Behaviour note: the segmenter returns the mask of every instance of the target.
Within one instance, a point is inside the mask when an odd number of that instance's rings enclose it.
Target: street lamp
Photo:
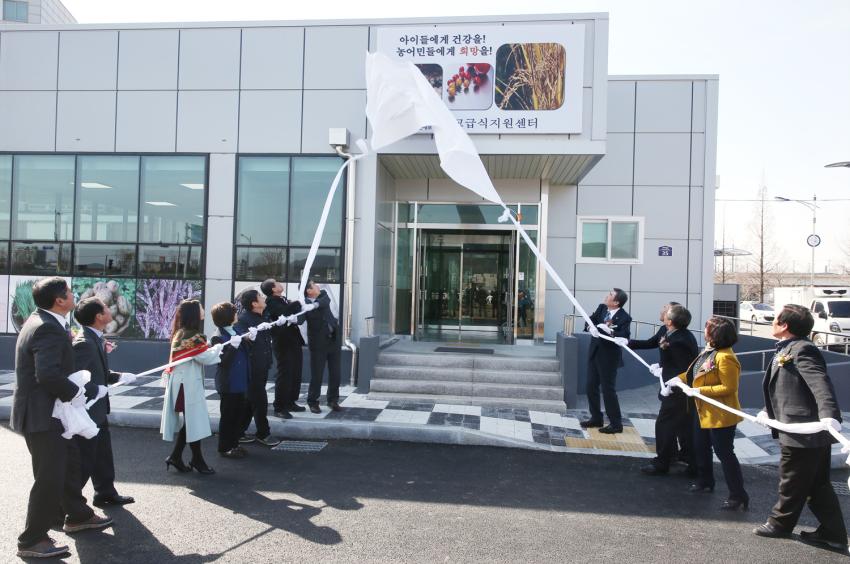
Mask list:
[[[836,168],[841,167],[850,168],[850,161],[845,161],[841,162],[838,162],[825,165],[825,168]]]
[[[814,287],[815,261],[815,249],[821,242],[821,238],[816,233],[816,222],[817,196],[813,194],[813,200],[811,201],[795,199],[791,199],[780,196],[775,196],[775,199],[784,202],[796,202],[805,206],[811,210],[813,215],[812,220],[812,234],[807,237],[807,243],[811,248],[812,257],[811,258],[811,272],[810,285]]]

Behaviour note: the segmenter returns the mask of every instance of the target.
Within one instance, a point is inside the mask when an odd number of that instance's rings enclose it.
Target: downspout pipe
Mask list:
[[[346,220],[345,241],[344,274],[345,281],[344,286],[342,335],[344,344],[352,351],[352,360],[350,376],[350,385],[355,387],[357,376],[358,349],[351,340],[352,318],[353,274],[354,235],[355,219],[355,183],[357,161],[352,161],[348,166],[346,189]],[[343,146],[333,145],[337,154],[346,159],[351,159],[352,155],[344,151]]]

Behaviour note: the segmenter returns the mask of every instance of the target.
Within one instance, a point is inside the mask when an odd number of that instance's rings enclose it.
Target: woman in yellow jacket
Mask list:
[[[698,472],[697,482],[690,486],[689,492],[713,492],[715,484],[713,469],[712,449],[720,461],[729,492],[729,497],[720,508],[724,510],[748,509],[749,497],[744,487],[740,464],[734,452],[734,441],[737,423],[743,419],[697,398],[695,402],[698,421],[695,430],[694,448]],[[738,391],[741,367],[739,362],[731,348],[738,340],[736,328],[730,320],[716,316],[709,319],[705,326],[706,347],[687,371],[678,377],[703,395],[736,409],[740,410]]]

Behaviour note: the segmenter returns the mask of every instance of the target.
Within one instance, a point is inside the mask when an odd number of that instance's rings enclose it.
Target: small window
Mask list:
[[[577,262],[592,263],[643,263],[643,225],[644,221],[642,217],[578,217]]]
[[[9,21],[13,21],[27,23],[28,21],[28,3],[24,1],[10,0],[4,0],[3,5],[3,19]]]

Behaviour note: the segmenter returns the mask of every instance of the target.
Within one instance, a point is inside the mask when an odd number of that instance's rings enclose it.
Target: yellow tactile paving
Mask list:
[[[623,433],[611,435],[599,433],[598,429],[590,429],[586,431],[588,438],[581,438],[565,437],[565,442],[567,447],[578,448],[585,448],[603,450],[610,450],[632,452],[653,452],[654,448],[650,445],[646,445],[641,437],[633,427],[624,427]]]

